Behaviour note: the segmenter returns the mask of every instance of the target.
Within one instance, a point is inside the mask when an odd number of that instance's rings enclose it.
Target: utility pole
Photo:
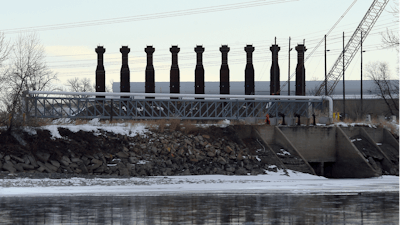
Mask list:
[[[363,41],[362,30],[361,33],[361,44],[360,42],[361,46],[361,94],[360,92],[361,96],[361,114],[363,114]]]
[[[344,42],[345,44],[345,40],[344,31],[343,34],[343,115],[344,113],[343,117],[343,121],[344,120],[346,116],[345,103],[345,46]]]
[[[328,94],[327,87],[327,57],[326,53],[327,55],[326,42],[326,35],[324,36],[325,44],[324,56],[325,60],[325,96],[329,95]]]
[[[289,45],[288,56],[289,54],[288,59],[288,94],[290,97],[290,53],[292,49],[290,46],[291,41],[291,37],[289,37]]]

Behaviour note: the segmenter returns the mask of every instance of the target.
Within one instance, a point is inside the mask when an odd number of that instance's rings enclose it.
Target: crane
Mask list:
[[[328,95],[331,95],[340,79],[342,78],[344,70],[348,67],[359,49],[360,49],[361,41],[363,42],[371,30],[386,6],[390,0],[374,0],[367,12],[354,32],[346,45],[344,49],[336,61],[327,75],[327,85]],[[323,81],[319,87],[315,95],[321,95],[325,88],[325,81]],[[344,65],[342,64],[344,60]]]

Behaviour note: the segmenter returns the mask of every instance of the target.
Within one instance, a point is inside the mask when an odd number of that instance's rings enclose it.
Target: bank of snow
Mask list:
[[[185,176],[154,177],[117,179],[113,178],[107,179],[100,178],[92,179],[77,178],[65,179],[31,179],[27,178],[7,179],[0,180],[0,197],[15,196],[70,195],[154,195],[177,194],[232,193],[254,193],[275,194],[279,193],[290,194],[359,194],[365,192],[398,192],[399,186],[399,178],[395,176],[384,176],[376,178],[360,179],[331,179],[292,171],[288,171],[287,176],[282,170],[275,173],[270,173],[265,175],[251,176],[235,176],[213,175]]]
[[[99,135],[101,131],[111,132],[117,134],[119,134],[132,137],[138,134],[142,134],[148,131],[147,125],[141,123],[137,123],[132,125],[131,123],[100,123],[99,118],[91,119],[87,124],[82,124],[76,125],[72,121],[68,119],[58,120],[54,120],[52,125],[43,126],[42,129],[49,130],[51,134],[53,139],[56,138],[63,138],[59,133],[58,128],[63,128],[68,129],[73,132],[84,131],[88,132],[92,132],[96,135]],[[31,131],[32,134],[36,131]]]

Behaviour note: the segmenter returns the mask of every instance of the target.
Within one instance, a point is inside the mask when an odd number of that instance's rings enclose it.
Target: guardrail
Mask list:
[[[292,96],[270,95],[227,95],[205,94],[169,94],[147,93],[118,93],[96,92],[58,92],[36,91],[27,91],[26,94],[27,115],[38,118],[77,118],[88,119],[92,118],[111,119],[172,119],[176,118],[183,119],[209,120],[214,119],[244,119],[249,118],[260,119],[264,119],[267,114],[278,117],[281,113],[288,117],[297,115],[309,117],[314,114],[316,109],[323,110],[324,105],[323,102],[328,100],[328,113],[330,121],[332,121],[333,109],[333,103],[332,98],[325,96]]]

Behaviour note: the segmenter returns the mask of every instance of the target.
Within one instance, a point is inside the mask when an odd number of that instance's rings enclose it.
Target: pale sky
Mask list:
[[[171,63],[170,47],[177,44],[180,48],[179,61],[181,81],[194,81],[194,70],[196,61],[194,49],[196,45],[202,45],[206,48],[203,57],[206,81],[219,81],[219,72],[221,61],[220,45],[227,44],[230,48],[228,59],[232,81],[243,81],[246,58],[244,47],[248,44],[253,44],[255,51],[253,55],[256,81],[269,81],[271,61],[271,52],[269,48],[277,36],[277,43],[281,48],[278,56],[282,82],[288,79],[288,40],[291,35],[291,48],[304,40],[307,48],[306,57],[352,3],[353,0],[206,0],[199,1],[187,0],[119,0],[115,1],[103,0],[73,0],[65,1],[43,0],[16,0],[3,3],[2,7],[0,31],[5,33],[7,38],[14,40],[21,31],[28,31],[20,28],[46,28],[37,32],[46,50],[48,66],[58,74],[61,84],[74,77],[86,77],[95,81],[96,57],[95,49],[98,44],[106,48],[105,59],[106,81],[119,81],[121,64],[121,54],[118,49],[123,45],[128,45],[131,50],[129,54],[129,64],[132,82],[145,80],[146,55],[143,49],[148,45],[155,47],[154,62],[156,81],[169,81],[169,71]],[[388,28],[398,33],[399,24],[389,11],[394,6],[398,7],[398,1],[392,0],[385,9],[364,43],[364,65],[369,62],[384,61],[388,63],[394,78],[398,77],[398,52],[393,49],[383,49],[380,34]],[[328,72],[340,53],[342,46],[342,32],[345,31],[346,44],[374,0],[358,0],[328,38]],[[306,80],[324,79],[324,51],[323,43],[306,63]],[[360,54],[357,54],[346,72],[346,80],[360,80]],[[294,49],[291,53],[291,74],[296,69],[297,53]],[[90,22],[95,25],[88,26],[82,22]],[[48,25],[55,25],[49,29]]]

